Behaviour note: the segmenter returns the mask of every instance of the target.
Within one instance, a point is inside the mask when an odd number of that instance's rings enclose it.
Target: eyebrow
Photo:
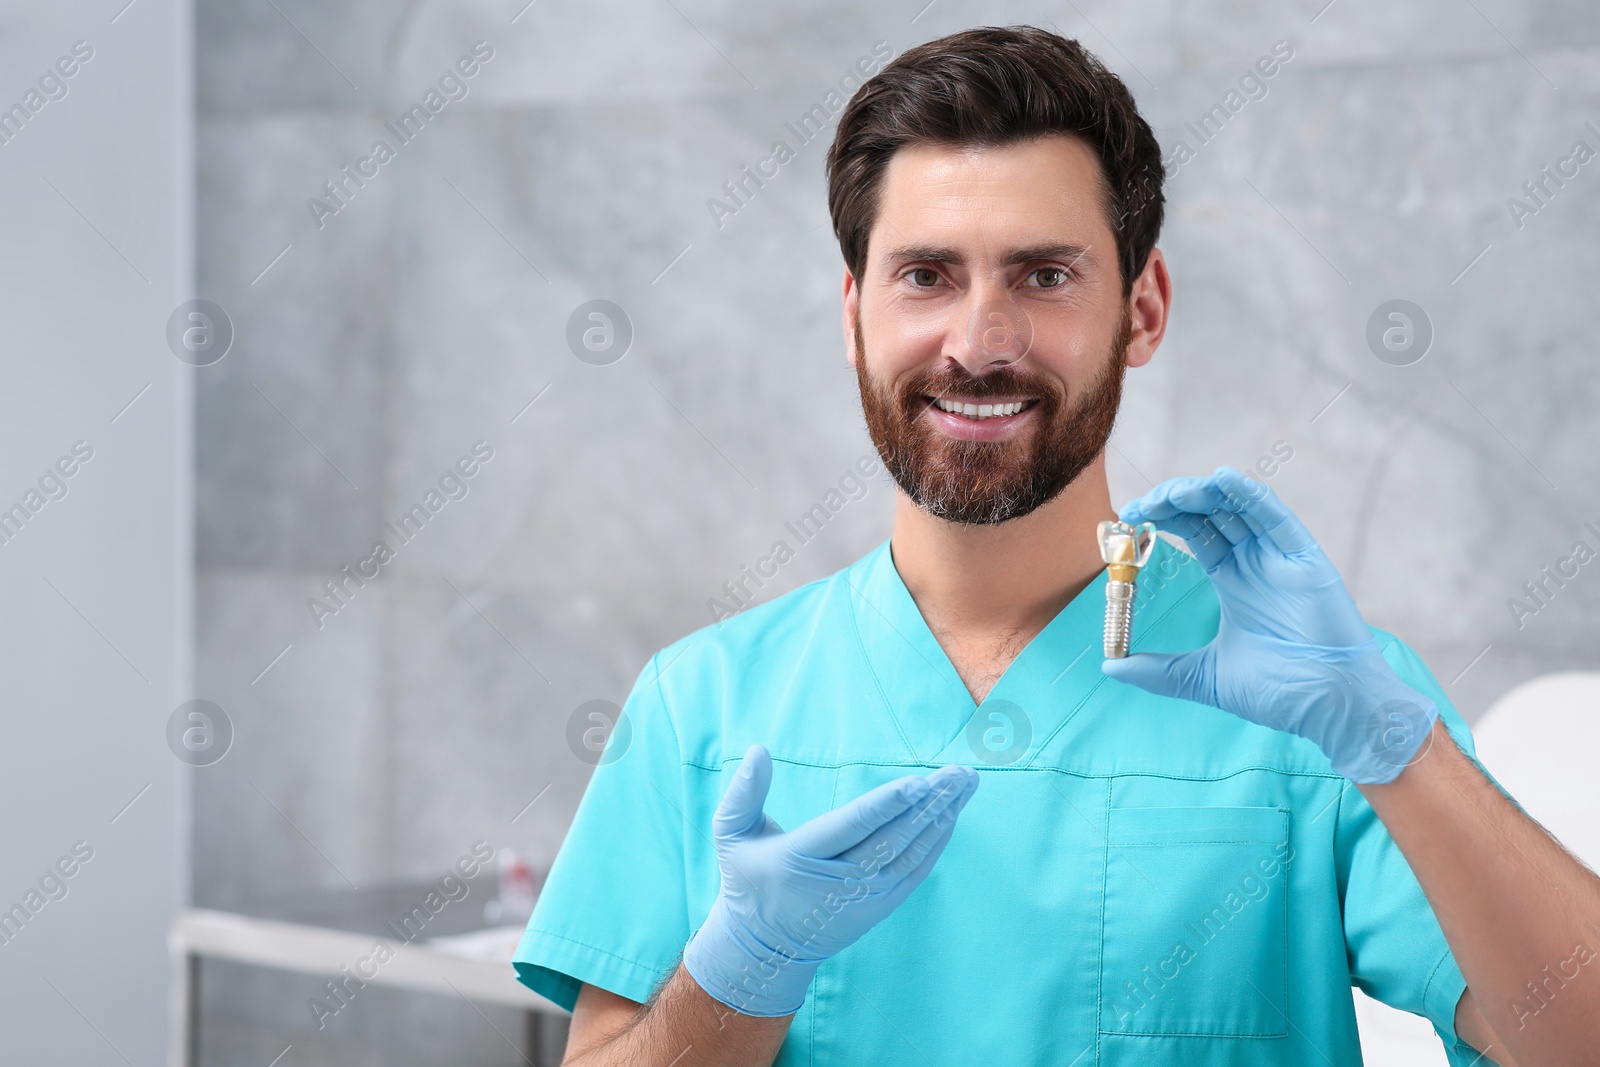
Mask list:
[[[1070,243],[1051,243],[1016,249],[1006,255],[1002,264],[1009,266],[1050,259],[1066,261],[1072,263],[1082,260],[1091,265],[1096,261],[1087,247]],[[888,256],[889,261],[899,263],[919,260],[954,264],[960,266],[965,264],[965,257],[955,249],[929,245],[905,245],[889,249]]]

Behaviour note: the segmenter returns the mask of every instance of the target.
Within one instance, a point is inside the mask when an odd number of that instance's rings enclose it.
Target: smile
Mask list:
[[[973,421],[982,421],[990,419],[1010,417],[1036,404],[1035,399],[998,403],[976,403],[950,399],[928,397],[932,404],[944,412]]]

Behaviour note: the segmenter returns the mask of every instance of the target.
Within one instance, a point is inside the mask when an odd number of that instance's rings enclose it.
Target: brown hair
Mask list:
[[[1096,152],[1101,164],[1100,192],[1115,238],[1125,300],[1158,237],[1163,218],[1162,169],[1159,144],[1122,80],[1074,40],[1031,26],[971,28],[915,47],[900,55],[862,86],[842,113],[826,161],[830,213],[847,267],[859,279],[866,266],[868,236],[877,214],[884,171],[892,154],[904,145],[919,143],[999,147],[1052,133],[1077,136]]]

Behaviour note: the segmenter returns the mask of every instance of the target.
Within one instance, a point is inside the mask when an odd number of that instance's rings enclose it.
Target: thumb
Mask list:
[[[763,745],[756,742],[748,749],[724,794],[713,819],[714,834],[717,839],[740,837],[764,825],[763,806],[769,790],[772,773],[771,757]]]
[[[1174,654],[1140,653],[1121,658],[1110,658],[1103,661],[1102,670],[1107,677],[1130,684],[1156,695],[1177,698],[1214,706],[1210,646],[1201,649]]]

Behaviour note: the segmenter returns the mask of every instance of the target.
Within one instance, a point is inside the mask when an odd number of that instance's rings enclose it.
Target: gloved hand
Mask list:
[[[751,745],[714,815],[714,841],[721,871],[721,890],[706,919],[684,948],[683,965],[708,995],[744,1014],[773,1018],[799,1010],[816,969],[893,911],[926,877],[950,838],[956,817],[976,788],[979,774],[971,768],[949,765],[927,775],[907,775],[884,784],[788,833],[762,810],[772,778],[772,762],[764,745]]]
[[[1317,744],[1339,774],[1364,785],[1392,781],[1419,753],[1439,713],[1433,701],[1401,680],[1385,659],[1334,567],[1306,528],[1267,487],[1224,466],[1207,478],[1173,478],[1121,509],[1120,519],[1133,525],[1147,520],[1187,541],[1213,582],[1221,617],[1215,638],[1201,649],[1175,654],[1142,653],[1103,662],[1104,674],[1155,693],[1218,707],[1255,723],[1291,732]]]

